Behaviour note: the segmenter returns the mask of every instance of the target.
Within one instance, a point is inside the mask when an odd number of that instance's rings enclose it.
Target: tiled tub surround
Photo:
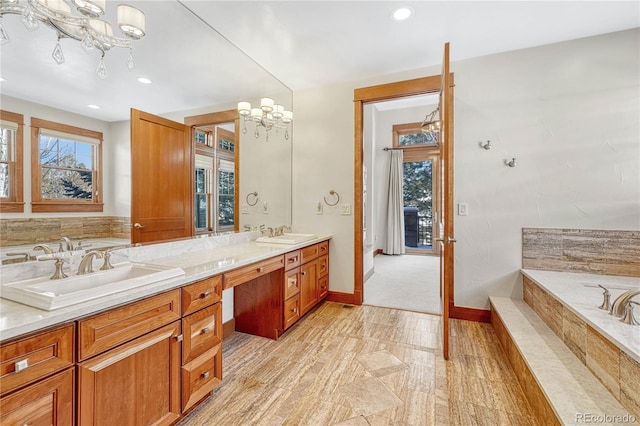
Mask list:
[[[522,235],[522,268],[527,269],[534,269],[558,271],[575,272],[621,276],[640,276],[640,231],[591,230],[581,229],[523,228]]]
[[[622,323],[619,319],[598,308],[603,299],[603,290],[596,286],[601,284],[611,289],[611,302],[626,289],[636,287],[640,288],[640,278],[631,277],[605,276],[594,274],[533,270],[523,270],[524,300],[577,357],[625,408],[640,419],[640,326],[634,326]]]
[[[75,240],[105,238],[130,239],[130,233],[131,225],[129,217],[109,216],[95,216],[91,217],[59,217],[12,219],[0,219],[0,246],[19,246],[29,244],[47,243],[51,241],[57,241],[63,236]]]
[[[122,261],[143,262],[169,266],[177,266],[185,270],[185,276],[166,280],[52,311],[45,311],[0,298],[0,340],[4,341],[28,333],[76,319],[110,308],[144,298],[266,259],[309,245],[330,239],[330,235],[319,236],[315,239],[296,245],[266,244],[253,241],[262,234],[258,232],[245,232],[241,233],[221,235],[122,249],[113,252],[111,259],[114,264]],[[29,262],[20,264],[1,266],[0,274],[4,283],[16,278],[25,279],[30,277],[50,274],[54,271],[52,262]],[[94,268],[98,268],[102,262],[99,258],[94,264]],[[48,268],[46,271],[32,268]]]

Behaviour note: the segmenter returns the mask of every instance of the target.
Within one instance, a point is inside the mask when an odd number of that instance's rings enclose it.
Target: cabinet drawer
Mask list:
[[[318,271],[318,277],[321,277],[328,274],[329,268],[329,257],[327,256],[323,256],[318,259],[317,265]]]
[[[183,318],[182,323],[183,338],[182,363],[184,364],[192,360],[204,352],[218,344],[222,341],[222,316],[221,303],[216,304]]]
[[[180,288],[171,291],[120,307],[86,319],[78,321],[79,349],[79,357],[80,361],[114,347],[181,318],[180,299]]]
[[[0,347],[0,393],[5,394],[26,384],[34,382],[40,379],[74,365],[74,324],[62,327],[5,344]]]
[[[321,256],[328,255],[329,251],[329,241],[327,240],[328,241],[324,241],[318,244],[318,256]]]
[[[289,270],[296,267],[300,265],[300,252],[301,251],[297,250],[285,254],[285,270]]]
[[[219,344],[209,350],[182,367],[182,412],[186,411],[212,391],[222,381],[222,345]]]
[[[286,272],[285,283],[284,298],[285,300],[296,294],[298,294],[300,290],[299,269],[297,268]]]
[[[318,254],[318,244],[316,244],[311,246],[300,249],[301,255],[301,264],[303,264],[316,258],[317,258]]]
[[[41,425],[64,426],[72,425],[74,421],[74,374],[72,368],[67,370],[32,385],[26,388],[0,399],[0,425]]]
[[[274,271],[283,268],[284,264],[284,255],[276,257],[252,264],[224,274],[224,290],[252,280],[256,278]]]
[[[184,316],[197,311],[207,306],[209,306],[221,300],[222,296],[222,276],[218,275],[186,286],[182,288],[182,302],[183,316]]]
[[[326,275],[318,279],[318,300],[320,301],[328,295],[328,279],[329,279],[328,275]]]
[[[299,293],[284,302],[284,329],[287,329],[297,321],[300,317],[300,298]]]

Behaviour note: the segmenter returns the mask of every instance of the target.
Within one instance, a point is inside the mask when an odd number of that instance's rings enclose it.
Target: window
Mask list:
[[[7,213],[13,212],[17,213],[24,212],[23,191],[23,135],[24,119],[23,115],[6,111],[0,111],[0,212]]]
[[[103,210],[101,183],[101,161],[102,133],[39,119],[32,117],[32,212],[98,212]]]
[[[236,152],[235,133],[216,125],[194,128],[193,134],[195,145],[195,229],[197,233],[234,231],[236,223],[236,185],[235,156]],[[216,141],[215,145],[204,144],[200,141]]]

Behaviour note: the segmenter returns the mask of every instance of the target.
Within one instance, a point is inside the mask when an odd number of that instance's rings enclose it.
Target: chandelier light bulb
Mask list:
[[[283,113],[282,121],[287,124],[292,122],[293,120],[293,113],[290,111],[285,110]]]
[[[282,105],[276,104],[273,108],[272,116],[277,119],[282,118],[284,110],[284,108]]]
[[[273,110],[274,104],[274,100],[270,98],[262,98],[261,101],[261,109],[266,112],[270,112]]]
[[[122,4],[117,6],[117,23],[122,32],[128,37],[135,40],[142,38],[145,34],[145,14],[140,10],[127,4]]]
[[[277,137],[280,129],[285,129],[284,137],[287,141],[289,138],[289,126],[293,119],[293,113],[284,109],[283,105],[275,103],[274,99],[265,97],[260,99],[260,107],[252,108],[249,102],[244,101],[237,104],[237,110],[240,117],[242,117],[242,133],[247,134],[247,121],[255,123],[254,134],[255,138],[260,138],[260,127],[264,128],[266,141],[269,141],[271,131],[274,130]]]
[[[246,116],[250,114],[251,112],[251,104],[248,102],[239,102],[237,107],[238,111],[238,113],[242,116]]]
[[[73,2],[76,6],[77,10],[84,15],[93,18],[97,18],[105,13],[105,8],[106,4],[105,0],[73,0]]]
[[[252,108],[251,111],[251,118],[254,119],[261,119],[262,115],[262,111],[261,108]]]

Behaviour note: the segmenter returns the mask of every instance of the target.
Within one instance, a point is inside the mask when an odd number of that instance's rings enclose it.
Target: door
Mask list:
[[[449,358],[449,309],[453,304],[453,243],[455,243],[454,234],[453,211],[453,121],[451,76],[449,70],[449,43],[445,43],[444,50],[441,78],[440,101],[441,139],[440,139],[442,182],[440,189],[441,214],[438,220],[440,235],[438,241],[441,246],[440,255],[440,280],[442,323],[442,346],[444,360]]]
[[[132,243],[141,243],[193,236],[193,150],[190,138],[190,130],[188,126],[137,110],[131,109],[131,120],[132,194],[131,213],[132,230],[131,235]]]

